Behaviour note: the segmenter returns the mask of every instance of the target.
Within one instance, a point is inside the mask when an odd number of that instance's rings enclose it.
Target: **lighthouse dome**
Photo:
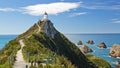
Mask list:
[[[43,21],[48,20],[48,15],[46,11],[43,16],[42,22]]]

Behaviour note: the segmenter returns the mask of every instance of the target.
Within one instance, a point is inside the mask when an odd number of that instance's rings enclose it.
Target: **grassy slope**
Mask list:
[[[51,43],[50,41],[49,43],[49,38],[44,38],[44,35],[42,34],[38,34],[40,35],[33,35],[29,38],[26,38],[24,41],[26,45],[23,49],[24,56],[27,62],[29,57],[27,55],[28,52],[30,57],[30,62],[37,60],[36,61],[36,62],[40,62],[43,60],[41,59],[49,58],[53,60],[51,61],[48,62],[48,63],[53,65],[54,67],[51,68],[57,68],[55,67],[59,68],[57,67],[62,68],[75,68],[75,66],[68,60],[67,59],[65,56],[57,54],[56,53],[56,52],[51,50],[49,47],[49,46]],[[56,58],[55,56],[56,60],[55,61],[54,56],[56,54]],[[38,39],[41,38],[41,40]],[[43,42],[40,42],[41,41]]]
[[[30,43],[25,45],[30,45],[28,46],[30,47],[26,46],[27,47],[26,50],[28,49],[31,54],[38,54],[38,52],[39,54],[39,50],[43,50],[41,51],[40,52],[44,52],[42,53],[45,54],[50,53],[50,51],[55,52],[60,56],[63,56],[61,55],[65,56],[65,57],[79,68],[96,68],[96,66],[85,57],[82,53],[79,48],[78,48],[72,43],[63,35],[58,32],[55,36],[55,39],[50,38],[45,35],[45,34],[41,32],[40,34],[35,34],[31,36],[32,37],[26,39],[25,43]],[[35,42],[37,43],[34,43]]]
[[[0,68],[12,68],[13,63],[14,63],[17,51],[20,49],[20,45],[19,45],[18,41],[14,40],[12,40],[1,50],[0,51]]]
[[[87,54],[86,57],[94,63],[100,68],[111,68],[110,64],[105,60],[101,58],[97,57],[93,55]]]

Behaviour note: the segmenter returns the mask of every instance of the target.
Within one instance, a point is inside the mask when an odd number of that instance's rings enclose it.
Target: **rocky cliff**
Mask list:
[[[42,28],[42,29],[47,36],[53,38],[54,38],[54,37],[57,32],[57,31],[54,27],[52,22],[49,20],[44,20],[46,21],[41,21],[40,24],[44,24]]]

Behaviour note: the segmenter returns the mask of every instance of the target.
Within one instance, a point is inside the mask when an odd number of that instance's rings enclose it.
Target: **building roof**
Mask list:
[[[44,15],[48,15],[46,11],[44,14]]]

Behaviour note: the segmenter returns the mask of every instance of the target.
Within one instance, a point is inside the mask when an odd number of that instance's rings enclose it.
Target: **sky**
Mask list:
[[[48,14],[49,19],[51,20],[57,30],[61,32],[66,34],[67,33],[120,33],[120,0],[0,0],[0,34],[20,34],[24,32],[30,28],[33,25],[38,22],[38,20],[42,19],[44,12],[46,11]]]

